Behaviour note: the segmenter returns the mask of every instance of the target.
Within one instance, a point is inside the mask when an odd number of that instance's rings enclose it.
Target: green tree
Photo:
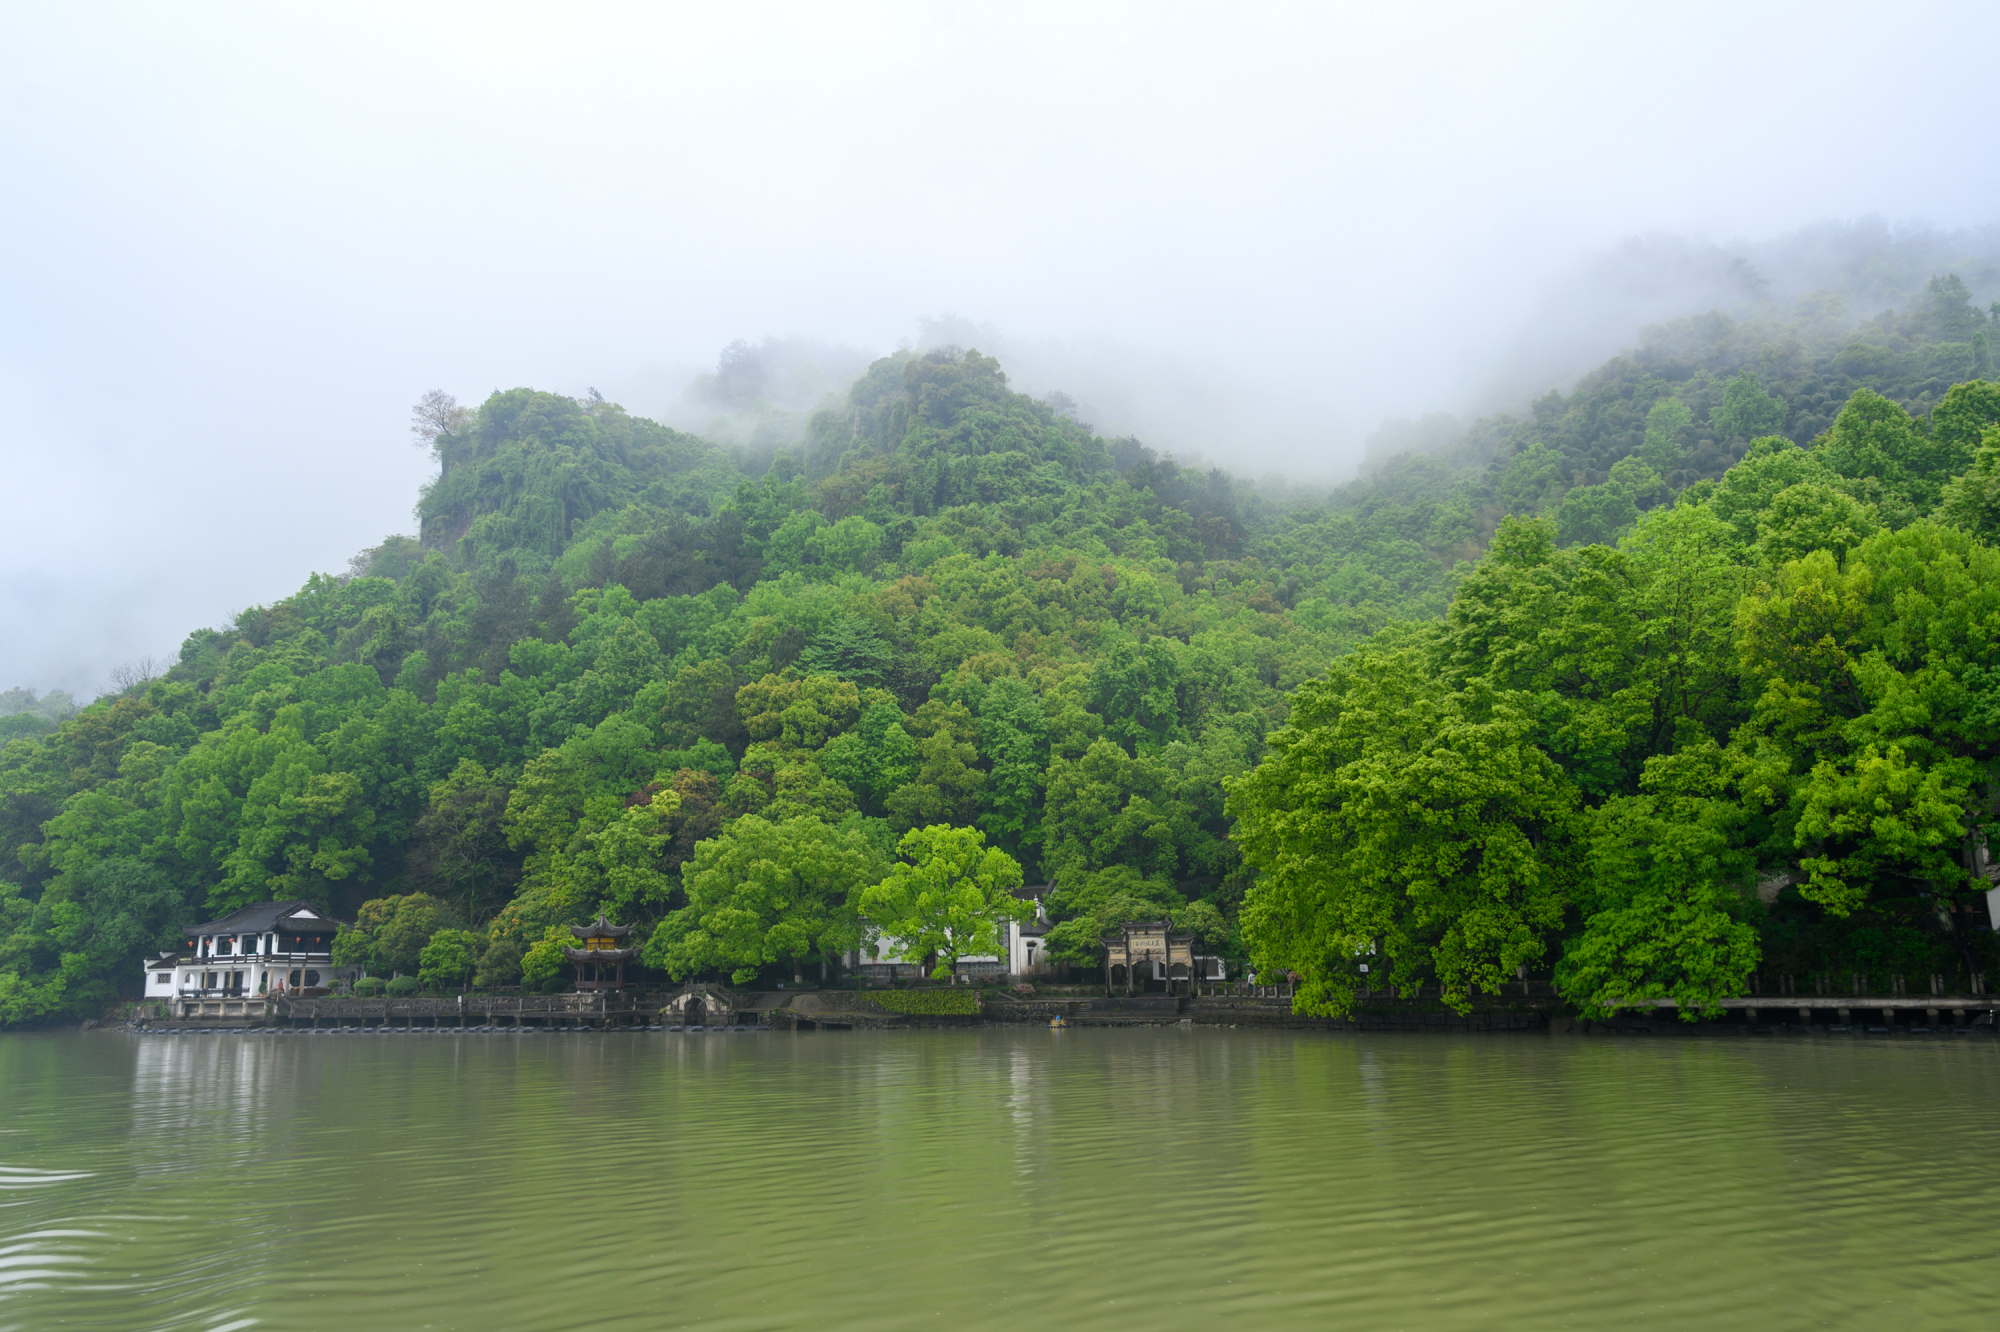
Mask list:
[[[904,716],[893,700],[870,704],[854,728],[831,739],[819,753],[819,763],[826,773],[849,788],[869,813],[881,813],[890,794],[916,777],[919,758],[917,745],[904,727]]]
[[[359,908],[354,925],[336,936],[333,960],[336,966],[364,965],[373,974],[419,974],[423,947],[441,930],[460,928],[450,904],[428,894],[414,893],[367,901]]]
[[[1673,471],[1680,465],[1682,457],[1681,432],[1693,422],[1693,412],[1676,398],[1666,397],[1655,402],[1648,412],[1639,457],[1662,476]]]
[[[1020,865],[1004,851],[985,845],[985,834],[977,829],[936,825],[906,832],[896,849],[905,859],[891,867],[888,876],[860,893],[858,908],[872,927],[898,941],[902,959],[917,962],[935,955],[934,979],[951,978],[963,956],[998,953],[1000,923],[1029,919],[1034,907],[1013,894],[1023,881]]]
[[[1816,550],[1827,550],[1838,559],[1881,528],[1872,512],[1847,495],[1828,486],[1803,483],[1778,492],[1757,520],[1758,548],[1766,560],[1774,565],[1798,558]]]
[[[1710,421],[1718,439],[1744,439],[1774,434],[1783,426],[1787,412],[1786,402],[1765,391],[1754,372],[1746,369],[1728,381],[1724,388],[1722,401],[1710,411]]]
[[[1944,488],[1938,514],[1942,520],[1990,544],[2000,543],[2000,427],[1987,431],[1967,470]]]
[[[1972,465],[1973,457],[1995,427],[2000,427],[2000,384],[1983,379],[1954,385],[1931,412],[1932,442],[1938,453],[1937,468],[1941,474],[1952,476],[1963,472]]]
[[[1591,543],[1613,545],[1618,536],[1637,523],[1639,511],[1629,490],[1623,486],[1608,482],[1600,485],[1580,487],[1568,491],[1558,509],[1558,541],[1565,546]]]
[[[1270,739],[1270,753],[1251,774],[1230,784],[1229,805],[1247,861],[1260,873],[1241,910],[1244,937],[1259,971],[1292,971],[1302,978],[1294,1004],[1302,1012],[1337,1015],[1350,1009],[1359,958],[1376,949],[1389,960],[1391,984],[1408,995],[1434,974],[1448,1003],[1464,1011],[1475,988],[1490,991],[1545,955],[1550,934],[1560,926],[1577,874],[1577,793],[1560,768],[1534,745],[1530,700],[1477,683],[1461,692],[1442,688],[1421,649],[1365,649],[1337,663],[1327,679],[1300,686],[1290,722]]]
[[[1529,516],[1539,513],[1561,493],[1567,481],[1569,470],[1561,454],[1539,440],[1516,454],[1509,462],[1500,477],[1496,488],[1498,496],[1508,515]]]
[[[907,827],[945,819],[968,819],[974,815],[987,778],[978,766],[977,723],[961,702],[940,708],[934,699],[911,722],[927,733],[917,743],[918,769],[912,780],[893,791],[885,803],[890,819]]]
[[[565,925],[549,925],[541,939],[537,940],[521,957],[520,968],[524,985],[545,993],[560,987],[564,968],[570,965],[563,950],[567,946],[574,946],[574,940]]]
[[[1085,967],[1103,963],[1104,953],[1102,935],[1129,921],[1168,919],[1190,906],[1164,876],[1144,877],[1131,865],[1116,865],[1093,872],[1067,876],[1055,884],[1046,905],[1055,922],[1045,939],[1050,955]],[[1205,916],[1201,923],[1211,925]]]
[[[1057,881],[1070,882],[1096,871],[1123,864],[1147,875],[1170,875],[1181,869],[1182,849],[1197,833],[1192,812],[1173,797],[1169,764],[1157,756],[1132,757],[1109,738],[1094,741],[1078,759],[1053,759],[1047,776],[1046,805],[1042,828],[1048,867]]]
[[[1588,869],[1578,882],[1578,900],[1586,915],[1582,932],[1568,940],[1555,973],[1560,990],[1588,1016],[1601,1017],[1663,998],[1673,999],[1683,1020],[1720,1016],[1719,1000],[1744,994],[1761,955],[1755,928],[1746,919],[1745,895],[1754,876],[1754,860],[1741,833],[1743,804],[1722,797],[1726,777],[1722,751],[1711,744],[1648,760],[1644,794],[1610,799],[1589,815]]]
[[[429,786],[429,805],[417,822],[418,838],[411,851],[415,869],[447,898],[463,903],[462,917],[469,922],[482,921],[505,900],[518,866],[509,852],[503,821],[510,792],[506,782],[471,758],[461,759],[448,777]]]
[[[1005,676],[990,683],[979,703],[980,750],[989,762],[986,803],[988,808],[980,823],[997,844],[1018,856],[1027,855],[1038,840],[1038,812],[1049,755],[1048,725],[1042,704],[1025,681]]]
[[[806,815],[775,822],[745,814],[714,839],[701,843],[681,873],[688,904],[661,921],[646,947],[644,961],[679,978],[696,973],[727,973],[736,984],[753,980],[762,968],[783,962],[799,967],[809,959],[830,960],[859,942],[858,918],[848,899],[879,873],[880,855],[858,828],[835,828]]]
[[[1780,845],[1801,877],[1800,894],[1835,920],[1864,909],[1905,922],[1944,925],[1969,964],[1969,946],[1952,920],[1980,886],[1972,874],[1973,850],[1991,821],[1984,794],[2000,752],[2000,650],[1987,626],[2000,617],[2000,553],[1961,531],[1921,522],[1862,541],[1841,565],[1825,550],[1788,563],[1745,598],[1737,618],[1744,671],[1758,690],[1750,726],[1743,728],[1734,747],[1773,754],[1775,769],[1763,781],[1770,802],[1783,808]]]
[[[1851,482],[1856,497],[1874,501],[1896,527],[1934,508],[1951,474],[1949,448],[1936,448],[1922,425],[1893,400],[1865,388],[1855,390],[1818,450],[1828,467]]]
[[[829,526],[818,529],[806,540],[806,551],[814,561],[845,572],[864,572],[874,566],[880,552],[885,534],[883,528],[859,515],[850,515]]]
[[[463,986],[475,969],[480,943],[479,935],[459,928],[438,931],[425,945],[420,952],[419,980],[427,987],[440,990]]]

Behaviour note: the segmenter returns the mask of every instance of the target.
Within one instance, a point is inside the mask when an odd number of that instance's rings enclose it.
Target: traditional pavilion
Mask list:
[[[595,922],[586,926],[571,926],[570,931],[582,947],[563,949],[564,955],[576,968],[576,988],[578,992],[614,990],[623,990],[623,964],[638,957],[638,948],[626,946],[633,927],[629,925],[612,925],[601,912]]]
[[[1177,982],[1191,992],[1195,983],[1204,980],[1218,981],[1224,978],[1223,959],[1203,954],[1197,935],[1175,932],[1167,920],[1127,922],[1101,936],[1106,950],[1106,990],[1108,996],[1121,981],[1128,995],[1133,993],[1141,979],[1165,981],[1167,993],[1174,993]]]

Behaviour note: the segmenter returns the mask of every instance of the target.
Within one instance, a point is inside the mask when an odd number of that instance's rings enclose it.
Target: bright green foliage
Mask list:
[[[1555,972],[1564,991],[1577,999],[1586,1016],[1607,1016],[1621,1008],[1672,997],[1683,1015],[1719,1016],[1718,1000],[1748,993],[1747,978],[1761,960],[1756,931],[1748,921],[1745,890],[1754,876],[1754,857],[1741,841],[1742,806],[1724,798],[1723,752],[1709,744],[1687,753],[1649,759],[1639,795],[1614,797],[1596,809],[1590,819],[1586,868],[1577,888],[1586,927],[1568,942]]]
[[[523,983],[533,989],[546,991],[558,984],[570,965],[563,950],[574,945],[574,938],[564,925],[549,925],[545,932],[520,958],[519,967]]]
[[[1498,479],[1497,494],[1508,514],[1525,516],[1539,513],[1566,488],[1567,470],[1559,453],[1537,441],[1516,455]]]
[[[1757,517],[1757,545],[1762,558],[1770,564],[1780,564],[1823,549],[1839,560],[1881,527],[1872,510],[1830,486],[1805,482],[1779,491]]]
[[[1852,329],[1808,313],[1788,324],[1682,320],[1521,415],[1483,419],[1435,452],[1377,459],[1359,481],[1325,493],[1243,483],[1107,438],[1011,388],[995,360],[972,352],[886,357],[810,423],[796,452],[721,449],[591,400],[513,389],[458,417],[434,441],[441,474],[421,499],[422,534],[364,551],[351,577],[311,576],[294,596],[190,635],[166,676],[81,708],[9,692],[0,713],[0,1023],[93,1017],[183,925],[258,900],[302,898],[346,921],[342,957],[414,976],[439,930],[471,930],[476,984],[559,986],[566,929],[603,911],[660,941],[653,963],[731,977],[835,958],[858,929],[847,895],[880,879],[897,835],[938,826],[978,830],[1031,877],[1054,879],[1056,938],[1077,962],[1094,963],[1096,933],[1134,912],[1168,916],[1219,948],[1321,956],[1330,978],[1352,959],[1237,915],[1249,892],[1272,922],[1319,890],[1297,865],[1249,867],[1222,792],[1259,765],[1274,730],[1300,745],[1320,704],[1296,692],[1360,646],[1417,653],[1412,697],[1450,740],[1396,760],[1362,745],[1377,806],[1353,805],[1352,847],[1385,885],[1408,856],[1375,815],[1426,771],[1492,751],[1491,780],[1441,795],[1425,898],[1391,914],[1415,975],[1484,987],[1515,958],[1572,956],[1597,913],[1697,899],[1637,890],[1594,908],[1554,887],[1583,874],[1597,811],[1623,800],[1693,798],[1641,785],[1651,760],[1706,743],[1727,752],[1726,834],[1779,897],[1731,919],[1757,929],[1767,967],[1985,965],[1981,934],[1936,925],[1972,899],[1960,872],[1977,846],[1992,763],[1984,540],[1997,530],[2000,387],[1979,381],[1995,329],[1944,276],[1908,310]],[[1668,974],[1625,941],[1567,982],[1580,1002],[1736,973],[1734,961]],[[1515,828],[1486,853],[1467,840],[1486,825]],[[1735,934],[1688,932],[1726,962]],[[1270,846],[1275,804],[1251,819]]]
[[[1795,486],[1806,484],[1835,485],[1841,479],[1828,468],[1824,451],[1804,451],[1785,438],[1773,436],[1753,440],[1744,459],[1724,475],[1719,484],[1702,502],[1714,515],[1731,524],[1740,542],[1753,543],[1777,495]]]
[[[416,974],[421,971],[423,950],[430,939],[440,931],[456,928],[457,920],[449,904],[428,894],[418,893],[369,901],[360,907],[352,928],[340,931],[336,938],[333,960],[336,966],[362,965],[372,974]]]
[[[1878,534],[1858,546],[1842,568],[1824,551],[1781,566],[1773,583],[1746,599],[1740,615],[1745,669],[1763,686],[1754,714],[1760,729],[1803,750],[1782,790],[1794,817],[1803,895],[1841,916],[1876,898],[1933,898],[1952,905],[1973,890],[1966,869],[1970,837],[1989,817],[1981,790],[1992,780],[2000,743],[2000,553],[1959,531],[1921,522],[1900,532]]]
[[[854,947],[860,938],[859,918],[851,899],[881,871],[881,854],[859,826],[835,827],[805,814],[774,823],[755,814],[738,818],[721,836],[700,844],[682,873],[688,904],[661,922],[645,949],[644,960],[678,978],[694,973],[726,973],[739,984],[755,978],[761,969],[784,961],[800,966],[808,959],[825,960]]]
[[[2000,541],[2000,428],[1988,428],[1966,471],[1945,487],[1939,509],[1939,518],[1989,543]]]
[[[1050,894],[1049,909],[1064,919],[1046,935],[1046,947],[1052,956],[1090,969],[1103,961],[1102,935],[1127,922],[1166,919],[1199,906],[1215,911],[1210,902],[1187,903],[1164,875],[1144,879],[1132,865],[1116,865],[1101,870],[1065,875]],[[1213,930],[1214,924],[1204,912],[1201,922]]]
[[[844,784],[871,814],[880,814],[889,795],[909,783],[916,775],[919,757],[916,741],[909,735],[904,714],[893,701],[885,700],[870,706],[853,729],[834,737],[820,750],[819,761],[826,774]]]
[[[473,974],[481,941],[480,936],[468,930],[446,928],[434,935],[421,951],[419,977],[426,987],[443,990],[463,987]]]
[[[1925,422],[1915,419],[1894,401],[1864,389],[1858,390],[1842,411],[1818,450],[1828,468],[1855,485],[1857,495],[1877,503],[1894,525],[1934,509],[1944,487],[1964,464],[1957,456],[1960,450],[1930,437]]]
[[[1289,725],[1270,738],[1271,755],[1255,772],[1231,785],[1230,806],[1244,854],[1260,875],[1243,908],[1243,929],[1258,969],[1296,972],[1300,1011],[1340,1015],[1351,1007],[1358,957],[1376,950],[1389,959],[1391,983],[1408,993],[1434,973],[1448,1001],[1465,1006],[1475,988],[1492,992],[1518,968],[1541,962],[1549,934],[1560,924],[1576,879],[1577,791],[1558,766],[1535,745],[1530,699],[1479,684],[1458,692],[1440,686],[1422,645],[1363,649],[1337,664],[1327,679],[1300,687]]]
[[[892,866],[887,877],[862,891],[856,906],[872,930],[896,939],[902,960],[918,962],[935,955],[934,979],[955,976],[957,963],[965,956],[998,953],[1000,922],[1027,920],[1033,913],[1032,904],[1013,895],[1024,879],[1018,862],[1002,850],[985,846],[985,835],[977,829],[934,825],[906,832],[896,849],[905,860]]]
[[[2000,424],[2000,383],[1991,382],[1990,377],[1954,385],[1931,413],[1931,436],[1939,457],[1939,469],[1950,475],[1961,473],[1971,464],[1973,454],[1987,438],[1987,433]]]

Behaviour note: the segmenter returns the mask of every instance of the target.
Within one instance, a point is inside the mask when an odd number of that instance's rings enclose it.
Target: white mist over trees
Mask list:
[[[1997,33],[1985,6],[1922,22],[1884,22],[1873,11],[1683,11],[1682,22],[1600,8],[1518,14],[1025,8],[242,11],[201,5],[119,11],[16,7],[0,17],[0,164],[19,199],[0,224],[16,262],[0,322],[1,425],[12,493],[27,496],[0,535],[0,682],[89,694],[114,663],[172,649],[186,624],[215,622],[295,587],[297,577],[401,527],[427,460],[406,447],[406,407],[434,385],[468,404],[519,384],[616,401],[703,430],[734,411],[678,414],[682,388],[735,340],[812,340],[874,356],[950,316],[1003,331],[998,354],[1026,389],[1067,393],[1099,429],[1250,472],[1339,477],[1383,418],[1447,411],[1464,420],[1567,383],[1633,337],[1633,327],[1723,304],[1719,297],[1586,322],[1594,333],[1482,396],[1494,358],[1578,255],[1653,233],[1711,237],[1779,289],[1784,269],[1730,239],[1770,238],[1813,218],[1894,218],[1920,209],[1941,234],[1991,221],[1990,96],[1977,78],[1934,77],[1885,115],[1875,97],[1884,73],[1937,68],[1941,32],[1956,50],[1985,50]],[[801,384],[766,399],[809,414]]]

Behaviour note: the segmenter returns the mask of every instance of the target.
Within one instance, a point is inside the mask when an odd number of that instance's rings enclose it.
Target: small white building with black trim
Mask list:
[[[1033,905],[1033,916],[1023,921],[1004,919],[998,922],[1000,952],[960,957],[955,972],[955,978],[1014,979],[1053,979],[1063,967],[1047,953],[1046,938],[1050,925],[1044,902],[1052,886],[1051,882],[1017,887],[1012,895]],[[874,936],[858,950],[843,954],[842,964],[869,980],[925,979],[929,974],[920,962],[905,959],[902,942],[892,936]]]
[[[340,923],[303,901],[261,903],[245,907],[222,918],[188,927],[183,948],[145,960],[145,998],[196,1002],[209,999],[242,999],[288,991],[309,990],[360,977],[361,967],[335,968],[331,948]]]

